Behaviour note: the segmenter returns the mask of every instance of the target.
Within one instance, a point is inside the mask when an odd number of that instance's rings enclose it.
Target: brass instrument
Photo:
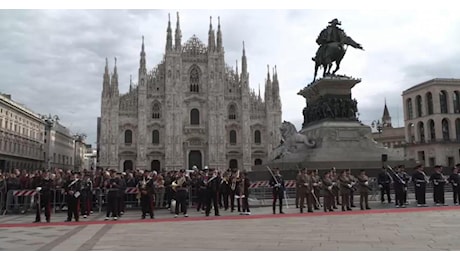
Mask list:
[[[186,177],[184,176],[182,176],[182,177],[175,181],[171,184],[173,190],[176,191],[177,187],[182,187],[183,183],[186,181]]]
[[[143,177],[143,180],[138,184],[140,184],[138,190],[138,194],[137,192],[136,199],[140,200],[138,199],[140,199],[142,194],[146,194],[147,193],[146,189],[147,183],[145,179],[145,177]]]

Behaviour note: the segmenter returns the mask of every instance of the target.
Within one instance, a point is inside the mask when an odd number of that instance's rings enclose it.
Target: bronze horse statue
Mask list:
[[[314,77],[313,82],[316,78],[319,66],[323,66],[323,78],[327,75],[331,75],[330,71],[332,67],[332,63],[335,61],[336,67],[332,74],[333,75],[338,71],[340,67],[340,63],[344,56],[346,52],[348,45],[358,49],[364,50],[360,44],[356,42],[350,37],[343,35],[340,42],[333,42],[326,44],[325,48],[323,52],[323,56],[319,51],[313,60],[315,62],[315,66]]]

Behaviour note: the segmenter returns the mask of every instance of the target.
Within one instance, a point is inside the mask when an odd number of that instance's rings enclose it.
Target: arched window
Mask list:
[[[445,141],[449,141],[450,139],[449,123],[447,119],[444,118],[442,121],[442,128],[443,140]]]
[[[155,103],[152,108],[152,117],[153,119],[157,119],[161,118],[161,108],[159,103]]]
[[[420,95],[419,94],[416,98],[416,109],[417,113],[416,115],[417,117],[421,117],[422,115],[422,99]]]
[[[124,136],[124,140],[125,144],[132,144],[132,131],[130,130],[126,130]]]
[[[123,167],[123,171],[125,172],[129,170],[133,170],[133,162],[130,160],[126,160],[125,162],[124,160]]]
[[[456,119],[455,123],[456,127],[456,140],[459,141],[460,141],[460,119]]]
[[[454,91],[453,95],[454,113],[460,113],[460,95],[459,91]]]
[[[232,120],[236,120],[236,108],[234,104],[232,104],[229,106],[228,113],[228,119]]]
[[[199,125],[200,123],[200,119],[199,110],[194,108],[194,109],[191,110],[190,115],[190,124],[193,125]]]
[[[425,142],[424,125],[423,122],[419,122],[418,124],[419,138],[420,142],[423,143]]]
[[[199,71],[197,67],[195,65],[190,71],[190,92],[194,92],[198,93],[199,91],[199,82],[200,84],[199,75]]]
[[[434,113],[433,110],[433,99],[431,91],[430,93],[429,91],[426,95],[427,110],[427,114],[430,115]]]
[[[441,113],[448,113],[447,102],[447,95],[446,91],[442,90],[439,95],[440,101],[440,107]]]
[[[156,144],[156,145],[160,143],[159,131],[157,130],[153,130],[152,135],[152,144]]]
[[[151,170],[154,171],[160,172],[161,168],[161,164],[159,160],[152,160],[151,163]]]
[[[255,165],[262,165],[262,160],[260,159],[256,159],[254,162]]]
[[[433,120],[429,120],[428,125],[429,123],[429,131],[430,137],[430,141],[434,142],[436,139],[435,128],[435,124]]]
[[[230,144],[235,145],[237,142],[237,135],[235,130],[231,130],[229,134],[230,140]]]
[[[254,133],[254,140],[255,144],[261,144],[261,132],[258,130],[257,129]]]
[[[406,104],[406,105],[408,116],[408,120],[413,119],[413,111],[412,100],[411,98],[407,99]]]

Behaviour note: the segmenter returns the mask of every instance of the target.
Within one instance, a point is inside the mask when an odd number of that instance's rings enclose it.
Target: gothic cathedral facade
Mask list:
[[[244,43],[241,64],[241,74],[238,70],[238,61],[235,70],[225,63],[224,51],[220,19],[216,34],[210,23],[208,38],[208,46],[204,45],[195,35],[182,45],[178,14],[173,45],[171,21],[168,21],[165,52],[161,63],[151,70],[147,70],[145,49],[143,38],[141,49],[137,84],[130,83],[129,93],[119,94],[116,60],[113,73],[109,73],[107,59],[103,79],[103,83],[99,137],[99,167],[116,169],[125,171],[131,169],[166,170],[191,169],[194,165],[200,169],[205,167],[222,169],[233,168],[248,170],[254,165],[262,164],[271,156],[272,150],[280,144],[281,105],[276,67],[271,76],[269,69],[265,85],[265,94],[264,99],[249,88],[249,78]]]

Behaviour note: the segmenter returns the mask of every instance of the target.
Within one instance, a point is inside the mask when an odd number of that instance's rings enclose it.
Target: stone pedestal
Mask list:
[[[402,163],[404,159],[400,157],[373,140],[370,127],[360,123],[356,116],[357,108],[352,105],[357,102],[351,98],[351,89],[361,80],[347,77],[327,77],[316,81],[303,89],[298,93],[306,98],[307,106],[304,110],[304,122],[303,127],[299,134],[306,136],[308,140],[312,140],[317,144],[312,148],[306,147],[303,143],[299,143],[294,147],[285,152],[268,164],[272,167],[278,167],[285,170],[291,170],[300,167],[327,169],[333,167],[340,169],[350,168],[357,169],[382,168],[382,155],[386,155],[390,164]]]

